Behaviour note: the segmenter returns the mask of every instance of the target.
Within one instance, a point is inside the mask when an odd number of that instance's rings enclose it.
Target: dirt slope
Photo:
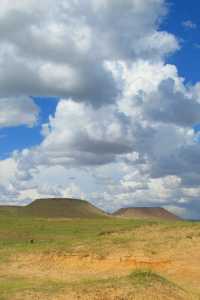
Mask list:
[[[133,208],[135,207],[132,207],[128,208],[123,208],[115,212],[113,215],[118,216],[133,218],[140,218],[144,219],[149,218],[154,219],[173,220],[180,220],[177,216],[163,208],[155,207],[139,207]]]

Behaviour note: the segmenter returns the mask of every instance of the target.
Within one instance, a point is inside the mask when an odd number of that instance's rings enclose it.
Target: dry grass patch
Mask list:
[[[171,223],[167,222],[143,221],[113,218],[87,220],[18,218],[1,216],[0,221],[0,281],[2,278],[4,287],[0,292],[0,300],[69,300],[80,299],[87,300],[126,299],[179,300],[200,299],[200,287],[199,283],[200,273],[200,227],[200,223],[179,222]],[[144,268],[152,271],[137,271]]]

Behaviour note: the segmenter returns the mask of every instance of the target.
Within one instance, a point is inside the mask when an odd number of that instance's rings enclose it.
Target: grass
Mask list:
[[[113,299],[115,294],[117,299],[144,299],[136,297],[139,293],[148,299],[188,299],[194,295],[183,296],[184,292],[178,288],[179,285],[189,290],[194,290],[195,297],[200,295],[200,290],[196,284],[200,275],[197,268],[199,262],[198,251],[200,244],[200,223],[186,222],[175,222],[122,219],[118,218],[86,219],[48,219],[29,217],[7,216],[0,213],[0,300],[23,299],[55,300],[58,295],[70,295],[69,300],[78,299],[73,296],[81,295],[79,299]],[[170,259],[180,261],[184,264],[185,272],[179,274],[179,268],[183,265],[176,265],[176,275],[168,275],[174,272],[170,265],[158,272],[150,267],[147,269],[143,267],[135,268],[129,265],[128,261],[118,266],[119,262],[105,260],[110,257],[119,258],[120,256],[143,257],[154,261]],[[66,254],[92,255],[100,258],[93,262],[86,259],[86,263],[79,261],[77,266],[73,265],[73,261],[69,264],[65,257]],[[147,297],[147,290],[150,296],[156,293],[161,296],[155,298]],[[184,259],[189,261],[186,267]],[[82,298],[84,294],[91,298]],[[106,263],[111,264],[108,269]],[[122,298],[124,293],[127,298]],[[56,257],[52,259],[54,253]],[[37,256],[42,258],[37,260]],[[173,298],[174,294],[178,298]]]
[[[139,269],[132,271],[128,276],[116,277],[118,276],[104,279],[86,279],[80,282],[79,285],[82,286],[90,286],[88,287],[95,286],[99,286],[103,287],[110,286],[114,286],[118,287],[126,285],[130,285],[133,287],[146,288],[154,285],[159,283],[163,285],[176,287],[174,286],[177,286],[164,277],[160,275],[159,274],[147,269]],[[75,287],[77,284],[76,282]]]
[[[17,294],[22,294],[27,292],[32,293],[39,293],[49,295],[47,294],[52,295],[56,294],[60,291],[65,287],[65,284],[61,282],[51,281],[48,280],[44,281],[39,281],[28,279],[21,277],[0,277],[0,300],[4,300],[13,299],[10,297],[14,297]]]
[[[94,247],[96,242],[100,242],[108,237],[105,235],[101,235],[102,230],[119,232],[121,231],[125,231],[145,225],[156,224],[153,222],[113,219],[92,220],[82,219],[84,220],[79,219],[71,220],[47,219],[8,217],[4,216],[0,218],[0,250],[6,249],[10,249],[14,251],[30,251],[38,249],[41,250],[52,249],[54,248],[58,250],[67,249],[69,250],[83,243]],[[33,243],[29,242],[33,239]]]
[[[71,284],[70,289],[77,292],[77,294],[81,297],[76,299],[82,299],[83,295],[87,298],[83,299],[98,299],[108,300],[112,299],[129,300],[135,300],[139,299],[144,300],[144,299],[159,300],[167,299],[180,300],[186,299],[189,300],[188,294],[172,282],[160,275],[156,273],[149,270],[138,269],[127,276],[120,276],[112,277],[105,279],[85,279],[77,283]]]
[[[174,283],[171,282],[162,276],[150,270],[135,270],[137,271],[133,271],[129,276],[129,277],[135,286],[136,285],[144,287],[148,287],[158,283],[163,284],[161,285],[175,286]]]
[[[162,295],[166,294],[166,288],[171,287],[171,292],[175,297],[181,294],[183,294],[181,290],[164,278],[157,274],[149,271],[142,270],[138,270],[133,272],[128,276],[116,277],[112,277],[108,279],[87,279],[74,283],[70,283],[58,281],[49,281],[51,280],[42,281],[28,279],[21,277],[8,277],[0,278],[0,300],[23,299],[41,299],[55,299],[56,295],[71,295],[75,294],[80,297],[75,299],[84,299],[81,297],[88,297],[85,299],[114,299],[113,296],[117,299],[136,299],[139,289],[142,296],[147,297],[148,293],[153,293],[149,288],[154,288],[162,286]],[[162,299],[157,292],[157,299]],[[66,299],[72,300],[70,296]],[[98,295],[102,295],[97,298]],[[122,294],[124,298],[121,298]],[[112,296],[110,293],[112,291]]]
[[[99,220],[100,219],[48,219],[24,217],[11,217],[1,216],[0,221],[0,261],[4,260],[9,254],[26,252],[26,253],[46,251],[65,251],[72,252],[79,247],[82,247],[82,251],[98,252],[101,254],[107,253],[107,249],[115,247],[124,248],[129,247],[129,243],[131,243],[136,239],[137,241],[144,242],[144,249],[154,251],[159,245],[166,242],[166,239],[162,240],[162,238],[155,240],[148,239],[143,235],[140,237],[135,237],[135,232],[141,228],[146,228],[147,232],[159,228],[161,232],[180,231],[180,228],[199,228],[199,225],[194,223],[188,224],[184,222],[179,222],[175,223],[141,220],[121,219],[107,218]],[[173,243],[177,243],[177,239],[181,238],[174,235],[168,239],[171,239]],[[105,244],[108,246],[106,250]]]

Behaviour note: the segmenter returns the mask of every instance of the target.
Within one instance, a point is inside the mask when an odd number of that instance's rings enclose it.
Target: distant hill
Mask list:
[[[14,215],[21,216],[29,216],[43,218],[98,218],[111,216],[115,216],[138,219],[150,219],[177,220],[181,220],[177,216],[163,208],[157,207],[136,207],[122,208],[110,215],[88,202],[84,200],[64,198],[47,198],[43,199],[38,199],[34,201],[30,204],[26,206],[0,206],[0,216],[10,216]]]
[[[24,208],[24,213],[30,215],[40,217],[48,217],[52,218],[52,217],[75,218],[92,218],[106,216],[106,213],[105,213],[88,202],[83,200],[76,199],[60,198],[56,198],[50,199],[52,198],[48,199],[38,199],[33,202]]]
[[[5,206],[1,205],[3,206],[0,205],[0,216],[10,216],[18,214],[19,210],[20,212],[20,207],[18,206]]]
[[[13,206],[0,206],[0,214],[7,215],[30,216],[36,217],[55,218],[96,218],[109,216],[106,213],[86,201],[77,199],[59,198],[50,198],[48,199],[38,199],[26,206],[21,207]]]
[[[163,208],[157,207],[130,207],[128,208],[124,208],[120,209],[114,213],[113,214],[114,216],[118,216],[130,218],[145,219],[154,219],[173,220],[179,220],[181,219],[174,214],[170,212]]]

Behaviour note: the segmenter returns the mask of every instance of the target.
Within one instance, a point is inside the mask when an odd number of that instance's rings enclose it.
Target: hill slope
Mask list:
[[[173,220],[177,220],[181,219],[177,217],[177,216],[163,208],[157,207],[130,207],[128,208],[124,208],[120,209],[114,213],[112,214],[115,216],[127,217],[132,218],[145,219],[149,218],[150,219],[154,219]]]
[[[20,207],[18,206],[2,206],[4,205],[0,206],[0,216],[10,216],[14,215],[13,216],[17,215],[20,210]]]
[[[52,198],[48,199],[38,199],[33,202],[27,206],[21,208],[21,213],[23,213],[23,215],[27,215],[39,217],[58,218],[62,217],[63,218],[93,218],[106,216],[106,213],[105,213],[88,202],[83,200],[63,198]]]

